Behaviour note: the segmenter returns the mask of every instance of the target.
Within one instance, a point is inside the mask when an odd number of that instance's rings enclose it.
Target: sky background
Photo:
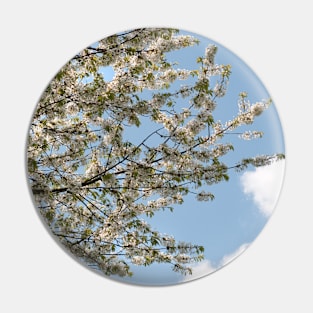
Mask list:
[[[245,172],[238,173],[230,170],[230,181],[211,186],[207,189],[215,195],[215,200],[206,202],[198,202],[193,195],[185,197],[183,205],[175,206],[174,212],[164,211],[157,212],[153,218],[144,218],[158,231],[174,236],[177,241],[184,241],[205,246],[205,260],[193,266],[193,276],[186,276],[173,272],[169,264],[156,264],[146,267],[131,265],[131,269],[134,274],[131,278],[115,278],[120,281],[138,284],[151,285],[163,285],[180,283],[207,275],[219,269],[231,261],[245,250],[257,237],[267,222],[274,208],[279,195],[284,173],[284,161],[269,166],[255,169],[250,168]],[[195,60],[199,56],[203,56],[207,44],[214,44],[218,46],[215,62],[219,64],[229,64],[233,67],[226,95],[217,100],[218,105],[214,113],[215,120],[221,120],[223,123],[237,115],[238,109],[237,101],[239,93],[243,91],[247,92],[251,103],[271,97],[262,83],[250,68],[240,59],[230,51],[218,43],[199,35],[181,31],[180,34],[195,35],[201,41],[198,45],[167,53],[168,60],[179,62],[177,68],[193,69],[198,67]],[[235,152],[229,152],[223,159],[228,165],[233,165],[245,157],[251,157],[262,154],[284,153],[284,140],[280,122],[274,103],[261,116],[257,117],[252,125],[238,129],[240,131],[249,129],[263,131],[263,138],[248,141],[239,139],[237,135],[226,135],[224,141],[232,142],[235,148]],[[130,141],[140,143],[151,131],[151,124],[145,122],[138,128],[128,128],[125,135]],[[103,68],[103,74],[106,80],[111,80],[114,74],[111,68]],[[184,81],[176,81],[173,86],[174,90],[180,85],[186,84]],[[187,103],[182,103],[181,107],[188,107]]]

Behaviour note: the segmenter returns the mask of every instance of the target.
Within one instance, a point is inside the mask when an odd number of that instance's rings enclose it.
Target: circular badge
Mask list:
[[[53,237],[78,261],[102,275],[125,283],[156,286],[178,284],[205,276],[223,267],[247,248],[256,238],[270,217],[278,198],[283,179],[284,167],[284,143],[280,121],[272,99],[259,79],[243,61],[220,44],[194,33],[168,28],[140,28],[119,33],[95,42],[78,53],[61,68],[41,95],[31,120],[27,145],[27,167],[28,181],[35,206]]]

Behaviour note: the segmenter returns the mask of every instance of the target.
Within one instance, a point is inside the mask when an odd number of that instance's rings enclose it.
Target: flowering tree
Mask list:
[[[211,44],[197,60],[198,67],[194,69],[179,69],[176,64],[167,60],[167,53],[197,44],[198,40],[191,36],[180,35],[175,29],[147,29],[133,30],[106,38],[86,48],[69,61],[52,80],[39,101],[30,127],[27,154],[29,180],[37,207],[55,236],[75,255],[88,264],[108,275],[114,274],[122,276],[131,275],[129,263],[148,266],[155,262],[172,264],[173,270],[186,274],[191,273],[190,263],[203,260],[204,247],[184,242],[178,242],[171,236],[163,234],[152,228],[146,221],[157,211],[173,209],[183,203],[185,195],[193,194],[198,201],[213,200],[214,196],[209,190],[208,186],[228,179],[229,169],[244,170],[248,165],[263,166],[283,157],[281,154],[260,156],[240,160],[235,164],[224,164],[220,158],[235,148],[232,144],[224,142],[223,137],[243,125],[248,125],[269,106],[270,100],[251,104],[243,91],[239,96],[237,116],[223,123],[213,118],[218,99],[225,95],[232,68],[228,65],[218,65],[213,61],[218,48]],[[263,133],[254,130],[240,133],[243,139],[259,138]],[[145,129],[138,140],[130,140],[128,135],[134,128]],[[114,78],[110,81],[106,81],[103,74],[106,66],[114,68]],[[178,80],[184,81],[185,85],[177,85]]]

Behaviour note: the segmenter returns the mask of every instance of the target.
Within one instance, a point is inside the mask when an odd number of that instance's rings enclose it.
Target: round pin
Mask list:
[[[269,219],[277,203],[284,176],[284,139],[278,113],[268,92],[254,72],[237,56],[220,44],[202,36],[182,30],[163,28],[139,28],[118,33],[95,42],[78,53],[62,67],[49,83],[36,105],[29,128],[27,146],[27,167],[28,181],[36,210],[51,234],[67,252],[82,264],[103,276],[126,283],[153,286],[172,285],[194,280],[212,273],[226,265],[244,251],[257,237]]]

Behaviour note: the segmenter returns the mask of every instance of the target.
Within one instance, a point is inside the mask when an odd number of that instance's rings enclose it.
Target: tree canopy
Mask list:
[[[31,122],[27,147],[28,177],[36,205],[52,232],[65,247],[81,260],[107,275],[131,276],[130,263],[147,266],[155,262],[172,264],[173,270],[186,274],[191,274],[190,264],[203,260],[204,247],[196,243],[182,242],[170,235],[160,233],[149,225],[149,219],[156,211],[178,209],[187,195],[193,195],[196,201],[210,201],[214,199],[209,186],[228,180],[230,170],[242,171],[249,166],[264,166],[284,157],[284,154],[260,155],[239,160],[233,164],[225,164],[221,158],[237,147],[224,140],[225,134],[234,133],[243,125],[250,125],[271,103],[270,99],[251,104],[245,91],[238,95],[238,114],[228,121],[215,120],[214,113],[219,99],[225,95],[231,71],[231,65],[215,63],[216,45],[209,45],[196,60],[197,68],[183,69],[167,57],[168,53],[198,44],[198,39],[189,35],[181,35],[178,30],[162,28],[141,28],[110,36],[91,45],[73,57],[53,78],[39,100]],[[243,140],[262,138],[262,132],[249,130],[240,133]],[[145,129],[136,140],[130,140],[129,133],[134,129]],[[114,70],[113,80],[106,80],[105,73],[107,66]]]

